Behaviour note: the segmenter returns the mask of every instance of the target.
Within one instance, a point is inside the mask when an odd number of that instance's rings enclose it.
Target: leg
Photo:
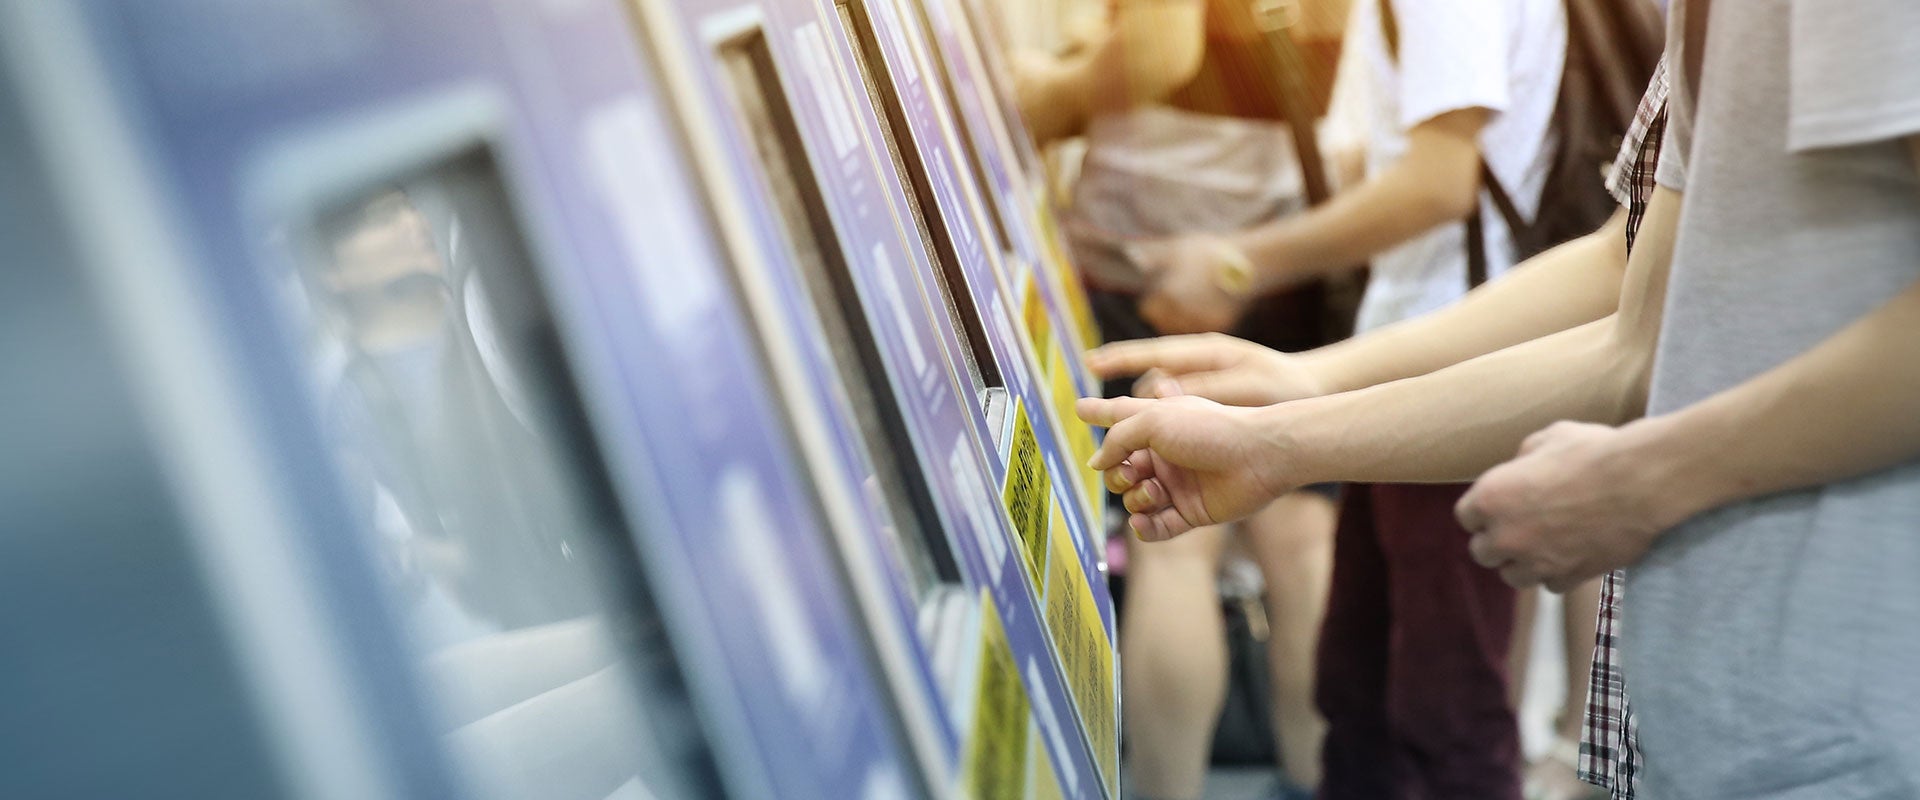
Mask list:
[[[1434,800],[1517,800],[1520,796],[1520,744],[1515,714],[1508,697],[1507,662],[1516,593],[1493,572],[1475,565],[1467,552],[1468,533],[1457,524],[1452,511],[1465,486],[1385,486],[1376,492],[1376,516],[1391,578],[1392,647],[1389,658],[1387,701],[1395,739],[1416,776],[1416,796]]]
[[[1569,591],[1563,597],[1562,645],[1566,656],[1567,693],[1556,721],[1557,734],[1578,743],[1580,737],[1595,644],[1601,580],[1597,578]]]
[[[1576,800],[1580,798],[1605,797],[1604,793],[1578,779],[1578,757],[1591,670],[1601,581],[1597,579],[1567,592],[1562,599],[1561,649],[1565,657],[1566,691],[1554,722],[1554,740],[1545,757],[1528,766],[1526,785],[1528,797],[1540,800]]]
[[[1514,613],[1515,621],[1508,661],[1508,668],[1510,688],[1509,700],[1516,709],[1520,708],[1525,695],[1536,616],[1540,597],[1538,589],[1521,590],[1517,593]]]
[[[1315,700],[1326,721],[1319,800],[1389,800],[1399,797],[1404,783],[1400,765],[1395,760],[1386,707],[1389,623],[1386,563],[1376,535],[1373,496],[1378,487],[1358,484],[1345,487],[1336,529],[1332,573],[1327,609],[1317,654]]]
[[[1331,497],[1310,490],[1285,495],[1245,522],[1246,541],[1265,578],[1267,611],[1271,633],[1268,644],[1280,761],[1291,779],[1305,788],[1318,786],[1321,770],[1321,741],[1325,734],[1325,723],[1313,705],[1315,651],[1326,607],[1337,509]]]
[[[1120,639],[1125,714],[1129,718],[1127,756],[1133,790],[1144,798],[1199,798],[1204,785],[1213,730],[1225,699],[1227,674],[1225,637],[1216,584],[1217,567],[1226,542],[1224,528],[1199,529],[1167,542],[1148,544],[1130,540],[1129,583]]]

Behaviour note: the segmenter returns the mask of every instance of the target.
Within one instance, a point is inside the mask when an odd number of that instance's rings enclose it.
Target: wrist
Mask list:
[[[1665,531],[1701,513],[1739,499],[1725,473],[1727,466],[1711,446],[1704,446],[1687,428],[1685,420],[1675,415],[1639,419],[1620,427],[1616,439],[1617,456],[1623,465],[1618,474],[1632,476],[1636,492],[1655,529]]]
[[[1282,221],[1244,230],[1224,239],[1249,261],[1253,277],[1252,294],[1263,295],[1289,288],[1313,276],[1300,271],[1293,256],[1294,250],[1289,221]]]
[[[1251,409],[1257,420],[1268,454],[1262,461],[1268,468],[1263,482],[1276,496],[1302,486],[1329,480],[1327,465],[1319,463],[1318,458],[1323,449],[1315,446],[1320,437],[1311,412],[1312,398]]]
[[[1256,295],[1258,288],[1257,269],[1245,250],[1231,238],[1219,238],[1207,241],[1213,255],[1212,278],[1215,287],[1234,299],[1246,300]]]
[[[1353,380],[1349,370],[1345,369],[1341,342],[1294,354],[1288,355],[1306,376],[1317,396],[1341,393],[1366,387]]]

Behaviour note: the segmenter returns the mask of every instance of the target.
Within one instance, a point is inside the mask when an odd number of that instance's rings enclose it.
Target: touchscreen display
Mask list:
[[[724,45],[719,55],[735,109],[754,148],[760,174],[777,211],[838,373],[835,385],[859,427],[869,470],[863,490],[891,524],[888,531],[918,597],[924,598],[941,582],[958,582],[959,574],[923,474],[913,456],[914,448],[903,411],[899,407],[843,251],[783,91],[763,34],[756,31]]]
[[[704,792],[700,749],[664,636],[637,573],[631,541],[590,437],[551,312],[490,155],[477,149],[345,199],[313,216],[299,264],[309,370],[331,449],[354,511],[374,534],[389,592],[416,645],[419,671],[436,702],[446,745],[482,795],[504,798],[596,798]]]

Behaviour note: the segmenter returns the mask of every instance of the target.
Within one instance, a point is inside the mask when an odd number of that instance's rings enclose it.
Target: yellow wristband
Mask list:
[[[1219,259],[1214,266],[1214,282],[1217,288],[1231,296],[1241,298],[1248,296],[1254,290],[1254,266],[1249,257],[1236,247],[1223,241],[1216,243],[1216,253]]]

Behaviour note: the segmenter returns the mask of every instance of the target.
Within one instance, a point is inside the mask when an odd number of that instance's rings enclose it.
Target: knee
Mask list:
[[[1224,542],[1218,529],[1204,528],[1164,542],[1146,543],[1135,541],[1129,541],[1129,576],[1133,578],[1166,576],[1201,581],[1211,589],[1219,564]]]
[[[1253,551],[1264,567],[1272,569],[1288,569],[1311,565],[1323,569],[1330,563],[1337,519],[1337,508],[1331,500],[1318,494],[1296,492],[1282,497],[1266,510],[1247,521],[1247,531],[1252,541]]]

